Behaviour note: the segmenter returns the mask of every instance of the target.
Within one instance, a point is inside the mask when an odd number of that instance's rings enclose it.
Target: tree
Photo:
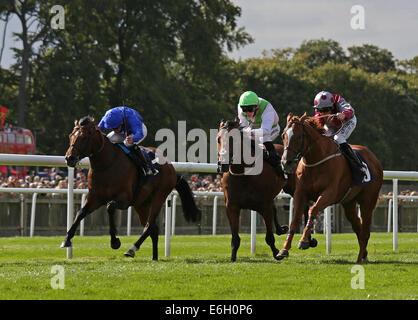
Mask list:
[[[91,1],[73,0],[65,4],[65,30],[48,30],[45,43],[39,49],[39,55],[34,66],[35,78],[30,114],[32,124],[45,128],[38,141],[42,144],[42,152],[62,154],[67,146],[53,142],[65,139],[73,123],[73,116],[81,117],[89,113],[99,119],[108,108],[123,104],[133,106],[143,115],[147,125],[149,138],[161,127],[177,129],[177,120],[187,119],[188,126],[208,129],[213,126],[203,116],[214,116],[221,107],[224,97],[228,97],[228,87],[232,81],[229,76],[230,64],[225,58],[224,50],[243,45],[253,40],[244,30],[237,28],[235,21],[241,10],[229,1],[134,1],[123,0],[109,1]],[[46,111],[56,117],[38,121]],[[41,21],[47,21],[48,10],[42,10]],[[51,6],[54,1],[44,1],[42,6]],[[56,127],[57,117],[65,125]],[[144,141],[149,145],[155,141]]]
[[[8,17],[14,15],[19,19],[23,32],[14,34],[21,42],[23,48],[21,49],[14,48],[16,56],[18,62],[15,66],[20,74],[18,97],[17,106],[18,104],[18,126],[25,127],[25,110],[28,97],[28,80],[30,69],[31,59],[34,54],[34,46],[36,42],[41,41],[46,29],[45,25],[41,28],[39,27],[38,20],[40,7],[36,0],[4,0],[0,6],[0,17]],[[35,24],[35,28],[31,27]]]
[[[377,46],[368,44],[364,44],[363,46],[356,46],[348,47],[349,54],[349,64],[355,68],[359,68],[372,73],[386,72],[391,70],[395,70],[395,62],[393,56],[391,52],[385,49],[381,49]]]
[[[324,64],[328,62],[342,63],[346,62],[347,59],[343,49],[338,42],[330,39],[328,40],[321,39],[319,40],[313,40],[303,41],[299,48],[295,50],[295,59],[302,58],[304,62],[307,67],[312,68],[317,67]]]

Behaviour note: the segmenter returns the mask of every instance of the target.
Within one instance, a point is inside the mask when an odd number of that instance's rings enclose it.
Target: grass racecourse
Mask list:
[[[332,253],[326,254],[324,234],[315,235],[319,243],[317,247],[304,251],[296,249],[297,235],[288,259],[279,262],[274,260],[262,234],[257,235],[256,255],[250,254],[250,235],[241,233],[242,240],[236,263],[230,263],[230,235],[202,236],[172,236],[170,258],[164,257],[164,235],[159,240],[160,261],[151,261],[151,240],[147,239],[134,259],[124,257],[123,253],[137,240],[137,236],[121,236],[122,245],[119,250],[111,250],[109,236],[76,236],[73,241],[73,259],[66,259],[66,249],[59,248],[63,237],[22,237],[0,238],[0,300],[31,300],[35,299],[50,300],[100,300],[104,299],[117,300],[279,300],[287,299],[352,300],[414,300],[418,299],[418,233],[400,233],[398,239],[398,251],[393,251],[391,233],[372,233],[369,243],[369,263],[359,266],[354,264],[359,250],[355,234],[332,234]],[[280,249],[285,237],[276,237],[276,244]]]

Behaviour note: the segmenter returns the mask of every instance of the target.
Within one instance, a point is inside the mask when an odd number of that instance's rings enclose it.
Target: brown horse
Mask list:
[[[236,164],[231,162],[225,163],[224,158],[220,156],[219,161],[222,166],[224,172],[222,180],[222,185],[226,207],[226,211],[230,226],[232,235],[231,246],[232,248],[231,261],[236,261],[237,251],[240,245],[239,228],[239,218],[241,209],[250,209],[258,212],[263,216],[266,229],[266,234],[265,241],[270,247],[275,258],[279,251],[275,246],[275,240],[273,232],[273,222],[275,223],[276,235],[285,234],[288,230],[288,226],[279,226],[277,219],[273,200],[287,182],[283,177],[278,175],[273,167],[265,161],[263,163],[262,172],[256,175],[244,174],[245,166],[242,162]],[[233,144],[225,141],[231,137],[227,134],[233,129],[237,129],[239,125],[239,121],[225,121],[221,120],[219,131],[217,138],[218,148],[218,156],[225,152],[227,147],[229,155],[234,155]],[[274,145],[279,156],[281,156],[284,147],[280,145]],[[241,131],[240,139],[243,139]]]
[[[306,249],[310,247],[309,237],[311,233],[313,220],[321,210],[335,203],[341,203],[344,208],[345,214],[357,236],[360,249],[356,263],[366,262],[368,253],[366,249],[370,235],[370,226],[373,212],[375,208],[383,180],[383,169],[378,159],[370,150],[362,146],[353,146],[353,149],[357,150],[368,165],[371,175],[374,179],[366,184],[358,185],[352,185],[352,174],[347,161],[341,152],[338,145],[331,139],[323,135],[324,129],[315,117],[307,118],[306,113],[301,117],[294,116],[290,113],[287,118],[287,125],[283,132],[283,139],[285,150],[282,156],[282,166],[285,172],[291,173],[296,172],[296,181],[294,197],[294,216],[290,227],[290,231],[283,248],[278,255],[279,259],[287,258],[293,236],[299,226],[301,213],[310,199],[316,203],[309,209],[309,218],[298,246],[299,249]],[[361,219],[357,216],[356,203],[360,204]]]
[[[151,180],[144,184],[143,177],[134,163],[121,148],[109,141],[95,124],[93,118],[87,116],[75,122],[75,126],[70,136],[70,144],[65,157],[68,166],[73,167],[84,157],[89,157],[90,165],[88,176],[88,192],[85,203],[81,210],[77,212],[74,222],[61,246],[68,247],[72,245],[71,241],[81,220],[89,214],[103,205],[107,205],[109,217],[111,244],[112,249],[118,249],[121,245],[120,241],[116,236],[116,228],[114,220],[115,209],[126,209],[130,206],[134,206],[141,223],[144,227],[143,232],[138,241],[126,252],[124,256],[133,257],[145,239],[150,236],[152,240],[153,250],[153,260],[158,260],[158,227],[156,223],[156,219],[167,197],[175,187],[181,198],[185,219],[189,221],[197,221],[201,215],[200,210],[196,207],[193,195],[186,180],[177,174],[173,166],[167,162],[161,164],[159,174],[152,178],[146,177]]]

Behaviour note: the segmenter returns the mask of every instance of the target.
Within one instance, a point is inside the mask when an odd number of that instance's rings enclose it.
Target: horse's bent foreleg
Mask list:
[[[311,235],[313,227],[313,221],[317,216],[321,210],[323,210],[332,203],[329,201],[330,197],[323,194],[318,197],[318,198],[314,205],[309,209],[308,215],[308,219],[301,238],[298,245],[298,248],[303,250],[311,247]]]
[[[107,205],[107,210],[109,218],[109,231],[111,238],[111,248],[114,249],[119,249],[121,245],[120,239],[116,237],[117,231],[115,221],[115,213],[117,206],[117,202],[113,200],[114,201],[110,201]]]
[[[88,197],[83,207],[77,213],[74,221],[72,225],[68,231],[67,230],[67,235],[60,247],[62,248],[66,247],[70,247],[72,246],[72,242],[71,241],[74,236],[77,229],[82,219],[83,219],[89,214],[99,207],[100,206],[96,203],[92,204],[92,202],[88,202]]]
[[[262,215],[264,219],[266,230],[266,235],[265,240],[267,244],[268,245],[269,245],[272,251],[273,255],[273,257],[277,259],[276,256],[277,255],[279,251],[276,247],[275,244],[275,240],[272,228],[273,218],[275,212],[274,211],[272,207],[268,208],[266,208],[262,213]]]

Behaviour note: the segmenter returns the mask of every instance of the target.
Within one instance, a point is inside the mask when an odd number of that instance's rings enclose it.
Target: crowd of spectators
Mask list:
[[[414,190],[407,189],[399,192],[399,195],[402,196],[413,196],[417,197],[418,196],[418,192]],[[417,202],[418,200],[414,199],[400,199],[400,201],[409,202],[407,201],[412,201]],[[382,194],[382,196],[388,197],[392,197],[393,195],[393,193],[391,192],[386,193],[388,194]]]
[[[51,169],[47,169],[42,172],[36,172],[32,170],[26,175],[21,177],[12,174],[8,176],[1,172],[0,173],[0,188],[39,188],[66,189],[68,186],[68,176],[66,176],[66,172],[59,171],[57,168],[53,168]],[[87,181],[86,172],[81,169],[77,169],[75,178],[74,179],[74,189],[87,189]]]
[[[212,175],[209,175],[201,176],[198,174],[193,174],[188,181],[190,187],[192,191],[205,192],[221,192],[222,190],[222,176],[218,173],[214,179]]]

